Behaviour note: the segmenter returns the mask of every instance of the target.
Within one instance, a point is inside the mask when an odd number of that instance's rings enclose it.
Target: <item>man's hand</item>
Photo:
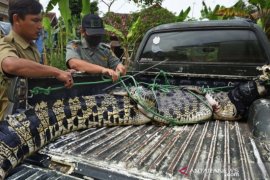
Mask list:
[[[113,82],[117,81],[119,77],[118,73],[117,73],[113,70],[111,69],[105,68],[102,70],[102,74],[111,76],[111,77],[113,81]]]
[[[121,75],[126,75],[126,69],[122,64],[118,64],[116,68],[116,72],[120,72]]]
[[[71,73],[72,74],[77,72],[79,72],[74,69],[67,69],[66,71]]]
[[[62,71],[61,69],[61,73],[60,71],[59,75],[56,76],[56,80],[57,79],[60,81],[64,82],[64,84],[66,88],[70,88],[72,87],[74,82],[73,83],[73,79],[71,73],[72,72]]]

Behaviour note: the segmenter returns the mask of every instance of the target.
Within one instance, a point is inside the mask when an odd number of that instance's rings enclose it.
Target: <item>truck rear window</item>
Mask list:
[[[140,61],[162,61],[166,59],[170,61],[183,62],[187,61],[200,62],[229,62],[249,63],[253,63],[264,62],[266,56],[261,48],[260,44],[258,42],[257,38],[253,32],[248,30],[199,30],[193,31],[165,32],[152,34],[149,38],[146,44],[140,57]]]

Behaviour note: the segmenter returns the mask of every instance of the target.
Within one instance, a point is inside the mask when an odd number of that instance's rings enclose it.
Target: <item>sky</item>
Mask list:
[[[179,14],[181,10],[187,9],[190,5],[191,9],[191,10],[189,14],[189,17],[199,18],[200,16],[200,11],[202,8],[202,0],[164,0],[162,4],[162,7],[166,8],[177,15]],[[112,11],[118,13],[127,13],[136,12],[140,10],[135,4],[127,0],[116,0],[114,4],[112,5],[111,10]],[[218,4],[227,7],[233,6],[238,0],[204,0],[207,6],[212,8],[212,9]],[[107,6],[104,3],[100,2],[99,4],[99,8],[100,14],[101,16],[107,12],[108,10]],[[45,10],[49,0],[40,0],[40,2],[43,6]],[[56,13],[58,18],[60,15],[58,9],[58,7],[55,7],[53,11],[51,11]]]

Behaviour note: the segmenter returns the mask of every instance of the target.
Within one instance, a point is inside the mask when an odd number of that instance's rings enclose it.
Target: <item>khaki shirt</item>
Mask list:
[[[89,62],[93,64],[99,65],[106,68],[115,69],[117,65],[121,63],[119,57],[118,59],[115,55],[107,45],[103,43],[100,43],[97,48],[91,49],[93,48],[88,47],[88,46],[84,38],[83,37],[82,41],[75,40],[68,43],[66,49],[66,62],[68,67],[68,61],[73,58],[84,60]]]
[[[6,74],[3,70],[1,65],[3,60],[7,57],[14,57],[27,59],[39,62],[40,56],[38,51],[34,43],[29,44],[26,41],[13,31],[11,31],[7,36],[1,39],[0,40],[0,92],[0,120],[2,120],[4,113],[7,108],[8,104],[7,90],[10,83],[10,78],[8,78],[13,76]]]

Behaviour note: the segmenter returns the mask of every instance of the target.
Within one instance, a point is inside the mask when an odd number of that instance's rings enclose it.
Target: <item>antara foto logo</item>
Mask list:
[[[183,175],[188,176],[188,167],[184,167],[182,168],[177,171]]]

